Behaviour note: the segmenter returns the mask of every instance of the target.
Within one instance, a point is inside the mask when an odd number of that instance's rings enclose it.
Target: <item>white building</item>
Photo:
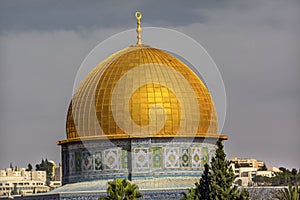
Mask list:
[[[56,166],[54,170],[54,174],[53,179],[55,181],[61,181],[62,177],[62,166],[60,165],[58,166]]]
[[[3,170],[0,170],[0,196],[7,196],[13,194],[21,194],[19,195],[37,193],[50,191],[48,186],[46,186],[46,171],[28,171],[27,172],[25,168],[21,168],[15,169],[7,168]]]
[[[259,168],[263,168],[265,165],[266,164],[262,161],[256,159],[250,158],[239,158],[235,157],[230,159],[231,163],[233,163],[237,166],[242,167],[251,167],[259,169]]]
[[[253,178],[256,176],[262,176],[269,177],[269,178],[273,177],[277,174],[275,173],[281,172],[278,168],[274,167],[270,167],[265,170],[262,168],[266,166],[265,165],[263,161],[259,161],[255,159],[251,159],[249,158],[243,159],[233,158],[229,161],[231,161],[231,167],[236,176],[237,176],[235,182],[240,184],[243,186],[251,186],[255,183],[253,183]]]
[[[59,163],[58,167],[53,161],[48,161],[51,162],[52,162],[53,166],[52,171],[52,180],[50,181],[50,185],[49,185],[51,189],[54,189],[59,187],[62,186],[62,181],[61,183],[62,175],[62,167]]]

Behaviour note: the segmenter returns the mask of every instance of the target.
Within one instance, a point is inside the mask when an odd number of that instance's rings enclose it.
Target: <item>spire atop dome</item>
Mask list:
[[[142,17],[142,13],[138,11],[135,13],[135,16],[137,20],[137,30],[136,28],[137,36],[137,43],[135,44],[140,45],[142,45],[141,36],[141,32],[142,30],[140,24],[141,26],[141,22],[140,21]]]

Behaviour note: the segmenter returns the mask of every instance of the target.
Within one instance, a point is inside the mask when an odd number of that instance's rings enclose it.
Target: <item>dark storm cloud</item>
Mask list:
[[[187,34],[202,44],[210,54],[218,66],[224,79],[228,101],[227,117],[223,133],[230,136],[226,144],[226,150],[229,156],[252,157],[264,160],[270,165],[293,167],[299,168],[299,124],[300,118],[299,67],[300,1],[283,1],[279,0],[259,1],[149,1],[37,1],[30,0],[22,1],[9,1],[0,1],[0,64],[0,168],[8,166],[11,161],[20,166],[24,166],[29,162],[35,163],[44,156],[59,162],[60,149],[56,145],[56,141],[65,138],[65,115],[71,96],[75,76],[80,64],[93,47],[111,35],[135,27],[134,11],[139,10],[143,12],[143,26],[153,26],[168,27]]]
[[[61,29],[66,30],[88,28],[92,27],[97,28],[102,27],[106,28],[119,26],[128,27],[132,26],[132,20],[134,11],[141,10],[148,22],[153,26],[161,26],[167,24],[172,26],[183,25],[188,23],[203,22],[207,20],[205,15],[199,14],[198,9],[205,10],[212,10],[216,8],[221,8],[227,5],[224,1],[205,1],[201,3],[197,1],[189,1],[189,2],[177,0],[171,1],[162,1],[158,0],[146,1],[132,0],[128,1],[120,0],[105,1],[93,0],[86,1],[78,0],[46,0],[42,1],[36,0],[28,0],[22,1],[14,0],[0,1],[0,28],[2,31],[9,30],[28,30],[32,29],[37,30]]]

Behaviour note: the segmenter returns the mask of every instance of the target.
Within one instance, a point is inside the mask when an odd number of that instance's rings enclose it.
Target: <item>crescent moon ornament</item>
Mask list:
[[[138,21],[139,20],[142,18],[142,13],[138,11],[135,13],[135,16]]]
[[[135,13],[135,16],[137,20],[137,30],[136,28],[137,36],[137,41],[136,45],[142,45],[141,36],[141,34],[142,30],[140,24],[141,26],[141,22],[140,21],[142,17],[142,13],[138,11]]]

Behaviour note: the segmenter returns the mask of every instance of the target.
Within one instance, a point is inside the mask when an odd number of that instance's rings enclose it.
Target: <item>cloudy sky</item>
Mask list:
[[[0,5],[0,149],[0,168],[8,167],[10,162],[24,168],[29,162],[34,164],[46,157],[51,160],[60,162],[60,149],[56,142],[65,138],[65,118],[73,87],[74,79],[82,61],[93,48],[102,41],[112,35],[136,27],[134,15],[137,9],[143,13],[143,26],[149,26],[169,28],[182,32],[198,41],[210,54],[219,68],[223,78],[227,94],[227,113],[225,125],[222,133],[229,136],[229,140],[225,143],[228,157],[251,157],[265,161],[268,166],[279,166],[300,168],[300,122],[300,63],[300,0],[252,0],[201,1],[149,0],[141,1],[133,0],[105,1],[91,0],[87,1],[71,0],[26,0],[22,1],[12,0],[1,0]]]

